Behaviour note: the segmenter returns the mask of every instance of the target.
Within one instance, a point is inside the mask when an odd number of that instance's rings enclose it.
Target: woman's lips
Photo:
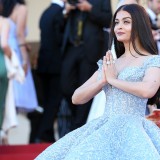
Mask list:
[[[122,32],[117,32],[117,35],[120,36],[126,33]]]

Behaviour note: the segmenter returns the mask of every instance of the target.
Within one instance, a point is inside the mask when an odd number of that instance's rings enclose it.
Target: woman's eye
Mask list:
[[[124,21],[125,24],[129,24],[131,22],[127,21]]]
[[[117,23],[119,22],[115,22],[115,25],[119,24]]]

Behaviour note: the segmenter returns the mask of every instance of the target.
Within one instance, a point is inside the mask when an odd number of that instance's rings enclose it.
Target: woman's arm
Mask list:
[[[100,92],[103,86],[106,85],[106,78],[105,80],[102,75],[102,79],[98,80],[97,79],[98,75],[98,71],[96,71],[92,76],[91,78],[87,80],[84,84],[77,89],[75,91],[72,97],[72,103],[75,104],[83,104],[87,102],[93,98],[96,94]]]
[[[116,70],[115,69],[115,65],[116,64],[112,63],[108,65],[107,66],[106,61],[113,61],[113,58],[111,53],[110,53],[106,55],[103,60],[103,66],[105,70],[105,72],[106,78],[108,83],[115,87],[120,89],[124,91],[140,97],[145,98],[149,98],[153,97],[156,93],[160,86],[160,68],[156,67],[152,67],[148,68],[142,81],[140,82],[130,82],[117,79],[117,74],[115,74]]]
[[[142,82],[129,82],[116,79],[107,79],[109,83],[115,87],[116,87],[124,91],[140,97],[145,98],[149,98],[153,97],[156,93],[158,89],[160,86],[160,68],[153,67],[148,69]]]
[[[25,37],[26,29],[27,13],[27,9],[25,5],[19,5],[17,12],[16,25],[17,23],[17,37],[18,41],[22,56],[23,60],[23,67],[25,71],[26,73],[27,71],[28,63],[29,59],[26,46],[26,41]]]
[[[8,44],[8,39],[10,26],[8,20],[4,18],[3,17],[1,28],[1,46],[4,52],[4,54],[6,54],[10,59],[11,57],[11,50]]]

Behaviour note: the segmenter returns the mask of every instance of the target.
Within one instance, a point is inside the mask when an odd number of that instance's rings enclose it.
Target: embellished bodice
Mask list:
[[[126,114],[139,115],[144,117],[145,115],[146,106],[147,102],[148,99],[135,96],[135,95],[125,92],[108,84],[103,88],[105,92],[106,96],[106,103],[105,112],[104,114],[111,116],[119,114]],[[144,62],[141,66],[131,66],[124,69],[118,74],[118,79],[131,82],[140,82],[142,81],[144,76],[147,69],[151,67],[159,67],[160,69],[160,56],[156,55],[154,56],[149,56]],[[98,60],[99,70],[100,72],[101,70],[102,64],[102,60],[100,60],[99,62]],[[99,74],[99,79],[101,76],[101,74]]]

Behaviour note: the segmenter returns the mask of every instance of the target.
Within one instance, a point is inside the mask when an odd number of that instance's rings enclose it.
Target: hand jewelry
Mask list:
[[[109,61],[106,62],[107,66],[108,65],[112,63]]]
[[[106,63],[107,65],[111,64],[111,61],[107,61]],[[112,63],[113,64],[116,62],[113,60]]]

